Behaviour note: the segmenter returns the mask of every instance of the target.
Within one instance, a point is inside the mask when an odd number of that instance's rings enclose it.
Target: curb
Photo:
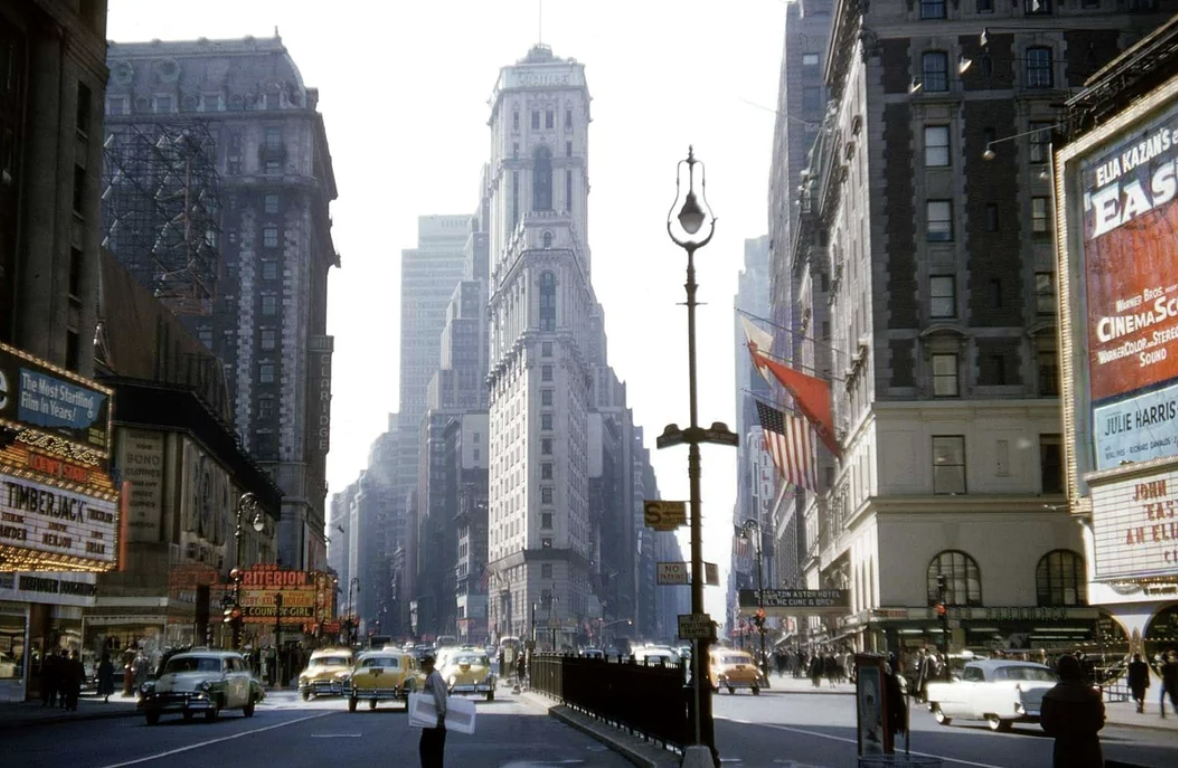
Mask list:
[[[563,705],[551,702],[532,693],[528,692],[519,696],[531,705],[546,710],[549,716],[574,729],[589,736],[618,754],[639,768],[678,768],[680,759],[669,751],[660,749],[609,726],[605,726],[590,718],[574,711]]]
[[[120,709],[108,711],[63,714],[25,719],[17,718],[0,718],[0,731],[45,725],[54,725],[63,723],[93,721],[126,717],[133,717],[141,714],[137,708],[124,707],[120,705]]]

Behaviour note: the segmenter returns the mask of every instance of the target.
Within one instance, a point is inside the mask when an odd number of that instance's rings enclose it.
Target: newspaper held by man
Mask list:
[[[469,735],[475,733],[476,717],[475,702],[468,699],[453,697],[447,700],[447,709],[444,721],[447,730]],[[437,708],[432,696],[427,694],[411,693],[409,697],[409,726],[415,728],[434,728],[437,723]]]

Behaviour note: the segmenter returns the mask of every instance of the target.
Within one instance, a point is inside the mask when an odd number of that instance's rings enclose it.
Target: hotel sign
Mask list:
[[[7,570],[111,570],[118,562],[118,506],[116,501],[78,493],[0,472],[0,568]]]
[[[1092,486],[1095,578],[1099,581],[1120,580],[1178,575],[1178,471],[1170,471],[1139,478]]]

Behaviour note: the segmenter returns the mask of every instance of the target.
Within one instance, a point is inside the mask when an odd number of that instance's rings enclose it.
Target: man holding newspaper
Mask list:
[[[436,711],[436,727],[423,727],[419,747],[419,751],[422,768],[443,768],[443,761],[446,733],[445,720],[447,709],[447,688],[440,674],[435,668],[435,657],[428,655],[421,660],[423,670],[427,675],[424,686],[426,695],[432,695],[433,701]]]

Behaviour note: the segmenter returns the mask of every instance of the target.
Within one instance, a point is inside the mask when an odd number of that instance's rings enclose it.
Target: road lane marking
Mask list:
[[[763,726],[776,729],[825,739],[844,743],[857,744],[857,740],[801,729],[770,723],[761,723]],[[908,754],[917,756],[934,758],[950,762],[971,766],[975,768],[1007,768],[1002,766],[966,760],[928,753],[912,751]]]
[[[362,734],[358,733],[341,733],[337,734],[311,734],[310,738],[361,738]]]
[[[148,762],[224,742],[267,731],[300,723],[338,713],[334,712],[324,712],[318,714],[282,723],[267,726],[218,738],[196,743],[157,754],[105,766],[102,768],[123,768]]]

